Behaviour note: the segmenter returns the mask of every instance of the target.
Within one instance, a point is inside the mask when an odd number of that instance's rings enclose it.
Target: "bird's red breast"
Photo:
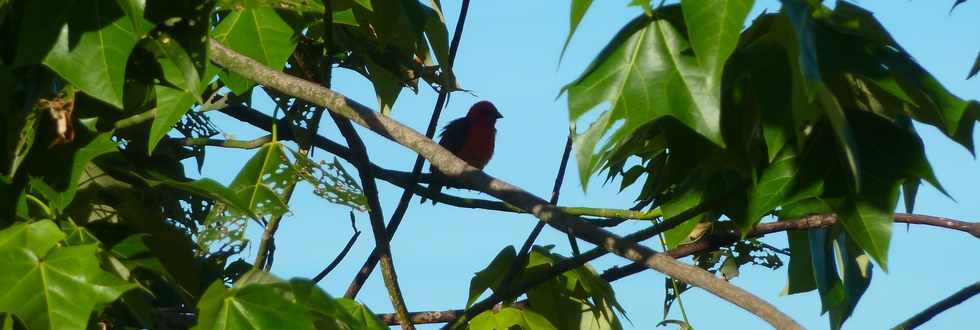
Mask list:
[[[494,151],[496,130],[491,122],[481,121],[475,123],[471,123],[466,142],[457,155],[459,157],[471,165],[480,169],[484,168],[492,157]]]
[[[444,128],[440,144],[471,165],[478,168],[483,169],[492,157],[494,150],[496,129],[495,124],[498,119],[502,117],[493,104],[487,101],[481,101],[472,106],[465,117],[453,121]]]

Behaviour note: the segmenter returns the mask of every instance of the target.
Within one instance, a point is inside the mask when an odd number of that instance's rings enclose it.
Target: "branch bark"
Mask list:
[[[313,83],[271,69],[245,56],[231,50],[212,39],[208,44],[212,60],[222,67],[268,87],[308,101],[319,106],[330,109],[331,113],[345,117],[387,138],[405,146],[420,154],[446,175],[467,187],[483,192],[530,212],[536,217],[563,232],[573,230],[579,238],[602,247],[609,251],[628,259],[643,263],[647,266],[691,285],[699,287],[760,317],[776,328],[785,329],[802,329],[798,323],[767,302],[750,293],[722,280],[703,270],[686,265],[646,247],[625,241],[618,236],[595,226],[582,219],[564,213],[540,198],[516,186],[495,178],[468,164],[421,134],[388,117],[381,116],[369,108],[336,92]],[[363,174],[369,176],[369,171]]]

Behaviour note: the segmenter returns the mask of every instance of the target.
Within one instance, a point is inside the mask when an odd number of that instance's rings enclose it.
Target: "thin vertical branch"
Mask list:
[[[414,329],[408,316],[408,312],[398,282],[390,250],[389,241],[385,228],[383,213],[378,196],[378,189],[374,178],[371,174],[370,162],[366,147],[354,128],[352,123],[347,118],[330,111],[331,117],[344,137],[347,141],[351,151],[354,155],[354,165],[358,172],[362,187],[369,209],[369,216],[376,245],[375,251],[379,251],[379,259],[381,266],[383,279],[393,306],[400,319],[407,321],[401,323],[402,329]]]
[[[321,281],[325,277],[334,269],[338,266],[341,261],[345,258],[360,235],[361,231],[357,229],[353,212],[351,210],[350,215],[351,226],[354,232],[354,234],[349,240],[345,246],[329,265],[324,268],[320,273],[313,277],[312,282],[317,283]]]
[[[523,244],[517,256],[508,269],[501,283],[501,288],[505,289],[509,287],[516,276],[520,274],[523,269],[528,257],[530,250],[546,223],[539,220]],[[554,184],[550,201],[551,205],[557,205],[564,176],[572,145],[572,135],[569,134],[565,144],[564,150]],[[576,240],[570,227],[567,232],[569,236],[569,240],[575,256],[580,255]]]
[[[270,271],[272,266],[275,250],[275,235],[285,214],[285,213],[271,218],[264,231],[259,245],[257,255],[252,268]],[[314,115],[315,121],[308,125],[306,132],[308,138],[297,140],[299,144],[299,154],[305,157],[312,150],[312,144],[308,142],[312,136],[317,136],[318,122],[323,110],[322,108],[316,108]],[[283,199],[287,206],[290,201],[298,181],[295,181],[286,186],[283,193]],[[306,106],[306,102],[300,99],[296,98],[293,103],[287,111],[289,112],[302,111],[302,108]]]
[[[418,155],[413,166],[411,178],[404,190],[386,228],[389,239],[393,236],[403,219],[414,193],[414,187],[420,178],[425,159],[420,155]],[[378,262],[380,251],[374,250],[362,266],[350,284],[344,296],[353,299],[358,293]],[[469,7],[469,0],[463,0],[461,10],[450,46],[449,55],[443,74],[453,74],[452,68],[460,41]],[[425,136],[430,139],[434,137],[443,108],[450,92],[450,88],[443,86],[440,91],[427,128]]]

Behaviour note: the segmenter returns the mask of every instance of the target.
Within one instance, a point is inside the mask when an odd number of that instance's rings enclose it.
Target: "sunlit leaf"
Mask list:
[[[36,255],[42,255],[55,246],[57,243],[65,238],[65,234],[50,220],[44,220],[31,223],[17,223],[0,231],[0,250],[11,250],[17,248],[26,248]]]
[[[716,82],[710,72],[699,66],[696,58],[684,52],[690,47],[682,34],[667,20],[648,17],[644,15],[633,20],[619,32],[579,79],[567,86],[570,118],[573,122],[603,103],[611,103],[610,125],[595,134],[600,137],[605,135],[609,127],[623,120],[621,125],[613,135],[614,139],[608,146],[629,136],[641,126],[667,116],[673,117],[718,145],[723,145],[720,129],[720,83]],[[595,152],[579,146],[578,156]],[[585,171],[581,166],[584,162],[580,159],[580,174]]]
[[[702,67],[708,69],[712,74],[720,77],[729,56],[734,50],[745,20],[755,1],[752,0],[682,0],[681,4],[692,47]],[[720,82],[720,78],[712,81]]]
[[[212,33],[213,37],[226,46],[263,64],[273,69],[278,70],[282,69],[297,44],[293,29],[271,8],[258,8],[235,11],[224,17]],[[236,74],[224,70],[219,73],[223,82],[236,94],[242,94],[255,84]]]
[[[55,247],[42,254],[36,254],[32,251],[21,247],[0,248],[0,264],[4,264],[4,271],[0,273],[0,310],[9,311],[16,315],[31,329],[85,329],[89,318],[96,307],[116,300],[120,295],[134,286],[100,269],[97,253],[98,249],[94,244],[68,247]]]
[[[572,0],[570,13],[569,24],[570,25],[568,34],[563,44],[560,56],[562,59],[566,50],[572,37],[575,33],[579,24],[588,10],[592,3],[592,0]]]

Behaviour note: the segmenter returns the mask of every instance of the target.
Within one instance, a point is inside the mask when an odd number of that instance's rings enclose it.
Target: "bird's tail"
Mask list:
[[[439,194],[444,185],[446,178],[441,172],[433,167],[430,167],[430,182],[427,189],[427,195],[432,196]],[[421,199],[420,204],[424,204],[429,199],[422,195]],[[432,204],[435,205],[436,201],[432,199]]]
[[[441,190],[443,187],[443,185],[439,183],[430,183],[427,189],[428,195],[434,195],[439,194]],[[423,204],[429,199],[422,195],[421,199],[420,204]],[[435,205],[437,201],[433,200],[432,199],[432,204]]]

